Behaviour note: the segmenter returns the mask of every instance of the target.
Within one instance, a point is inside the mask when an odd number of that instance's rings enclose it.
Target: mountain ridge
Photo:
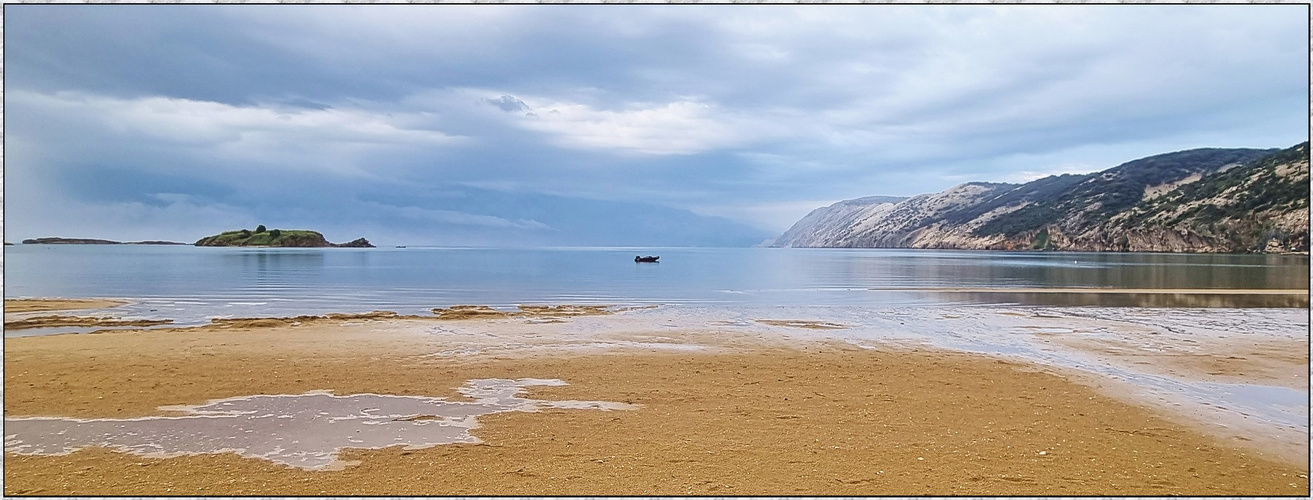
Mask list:
[[[1285,149],[1203,148],[1156,155],[1127,162],[1099,172],[1050,176],[1023,184],[967,182],[937,193],[926,193],[894,202],[892,197],[867,197],[843,201],[813,210],[768,245],[778,247],[926,248],[1000,250],[1139,251],[1247,253],[1252,252],[1308,253],[1308,142]]]

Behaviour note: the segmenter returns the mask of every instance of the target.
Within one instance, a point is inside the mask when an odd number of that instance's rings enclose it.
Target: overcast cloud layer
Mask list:
[[[1307,7],[1302,5],[1048,6],[496,6],[186,6],[6,5],[5,11],[5,234],[8,241],[45,236],[193,240],[222,230],[256,226],[321,229],[335,242],[364,236],[383,244],[688,245],[750,244],[782,231],[810,210],[839,200],[874,195],[915,195],[974,180],[1020,182],[1055,173],[1098,171],[1142,156],[1198,147],[1287,147],[1306,139],[1308,128]]]

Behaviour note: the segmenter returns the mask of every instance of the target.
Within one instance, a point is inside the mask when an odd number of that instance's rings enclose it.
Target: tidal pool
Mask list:
[[[167,406],[159,409],[182,412],[188,415],[114,419],[82,419],[51,417],[5,418],[5,451],[18,454],[65,455],[86,447],[101,447],[153,458],[166,458],[187,455],[232,452],[244,457],[259,458],[306,470],[337,470],[354,463],[338,460],[338,454],[342,448],[378,449],[402,444],[407,449],[420,449],[444,444],[480,442],[470,431],[478,427],[478,416],[511,411],[533,412],[543,408],[591,410],[632,410],[638,406],[623,403],[599,401],[545,401],[520,397],[528,386],[566,386],[560,379],[481,379],[469,381],[457,391],[475,401],[449,401],[444,398],[371,394],[338,396],[322,391],[293,395],[258,395],[214,400],[200,406]]]

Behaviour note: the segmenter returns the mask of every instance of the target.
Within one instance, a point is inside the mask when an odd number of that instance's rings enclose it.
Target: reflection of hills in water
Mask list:
[[[215,400],[196,407],[164,407],[160,409],[187,412],[189,416],[116,419],[17,418],[5,420],[5,453],[59,455],[94,446],[158,458],[197,454],[232,452],[244,457],[261,458],[294,467],[311,470],[337,469],[350,464],[339,461],[336,454],[343,448],[376,449],[401,445],[413,450],[443,444],[480,442],[469,431],[477,426],[477,416],[510,411],[535,411],[541,408],[620,410],[636,408],[629,404],[597,401],[543,401],[519,397],[526,387],[567,385],[555,379],[484,379],[470,381],[458,391],[475,402],[448,401],[443,398],[365,394],[335,396],[321,391],[297,395],[262,395]]]
[[[1118,291],[1105,289],[1094,291],[1029,291],[1011,290],[989,291],[980,290],[966,291],[943,291],[931,292],[952,301],[993,304],[1013,304],[1043,306],[1092,306],[1115,307],[1182,308],[1308,308],[1310,303],[1308,291],[1274,291],[1270,290],[1209,292],[1205,291]]]

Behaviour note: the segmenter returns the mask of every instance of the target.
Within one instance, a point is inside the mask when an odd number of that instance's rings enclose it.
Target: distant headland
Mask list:
[[[121,244],[144,245],[187,245],[187,243],[153,240],[133,242],[123,242],[99,239],[75,238],[49,237],[44,238],[26,239],[21,241],[22,244],[68,244],[91,245],[110,245]]]
[[[224,232],[219,234],[202,238],[196,242],[194,246],[251,246],[274,247],[337,247],[374,248],[372,244],[363,237],[346,243],[336,244],[328,242],[320,232],[306,230],[293,230],[267,229],[261,225],[253,230],[244,229]]]

